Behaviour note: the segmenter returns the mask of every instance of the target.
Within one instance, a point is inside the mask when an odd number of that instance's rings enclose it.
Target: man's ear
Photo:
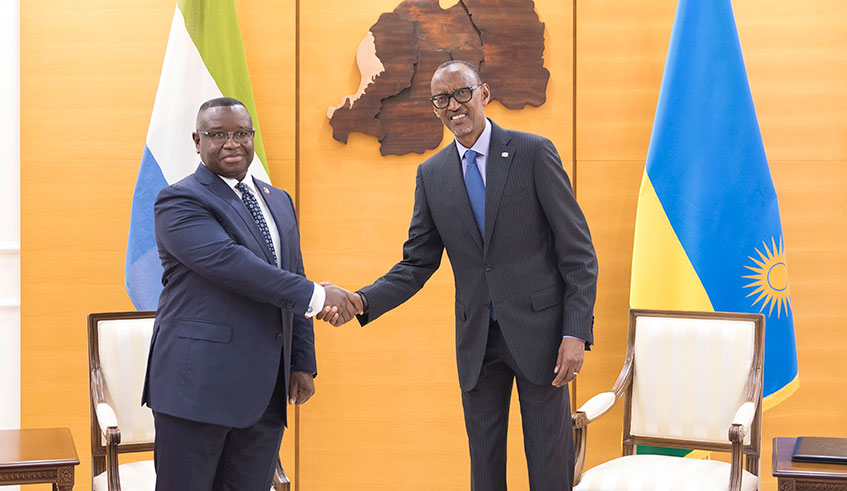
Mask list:
[[[483,105],[487,105],[489,103],[491,94],[490,93],[490,89],[487,83],[483,83],[481,89],[480,87],[482,98],[482,103]]]
[[[192,138],[194,142],[195,146],[196,153],[200,154],[200,138],[198,133],[196,132],[192,132]]]

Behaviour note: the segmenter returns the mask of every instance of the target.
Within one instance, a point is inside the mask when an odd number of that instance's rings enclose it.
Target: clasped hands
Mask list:
[[[362,314],[364,309],[362,299],[360,295],[339,287],[329,282],[321,282],[320,284],[324,287],[326,295],[323,309],[314,316],[318,320],[323,320],[337,327],[349,321],[357,314]]]

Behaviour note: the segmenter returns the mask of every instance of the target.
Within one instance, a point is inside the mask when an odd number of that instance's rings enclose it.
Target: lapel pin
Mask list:
[[[265,193],[269,195],[270,193],[269,189],[266,187],[263,188],[263,189]]]
[[[507,158],[509,155],[509,153],[507,152],[502,152],[501,155],[502,158]]]

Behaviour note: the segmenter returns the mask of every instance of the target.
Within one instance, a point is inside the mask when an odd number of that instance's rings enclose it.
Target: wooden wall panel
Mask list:
[[[775,480],[770,476],[771,440],[777,436],[828,436],[847,437],[847,379],[843,375],[847,370],[847,359],[844,355],[845,334],[843,300],[847,291],[847,262],[842,258],[843,245],[847,237],[847,161],[821,161],[771,162],[771,168],[779,200],[788,261],[792,305],[798,353],[800,387],[794,395],[780,405],[765,413],[763,429],[763,459],[768,489],[776,489]]]
[[[620,2],[613,0],[577,1],[577,163],[596,160],[615,161],[644,161],[646,155],[676,3],[672,1]]]
[[[326,325],[316,325],[319,372],[315,399],[302,410],[301,489],[459,490],[468,488],[468,454],[454,355],[454,289],[446,255],[440,269],[415,298],[363,329],[353,322],[339,329]],[[355,60],[355,48],[382,12],[390,12],[399,2],[395,0],[370,0],[351,8],[337,0],[301,2],[301,105],[300,216],[307,273],[317,280],[330,280],[349,288],[358,288],[375,280],[401,258],[401,246],[407,235],[412,209],[416,166],[430,154],[380,157],[376,139],[353,132],[346,146],[333,138],[325,111],[359,86],[359,75]],[[487,114],[503,126],[541,133],[551,138],[566,161],[571,157],[571,6],[553,1],[538,1],[535,8],[546,28],[545,66],[552,72],[545,106],[509,112],[497,102],[487,107]],[[518,410],[513,406],[509,447],[509,489],[527,489]],[[453,140],[449,132],[441,145]],[[345,15],[326,15],[341,10]]]
[[[599,265],[598,294],[595,309],[595,344],[585,357],[585,362],[577,383],[577,408],[595,394],[611,390],[623,365],[625,352],[629,307],[629,288],[635,219],[638,193],[644,166],[642,161],[591,161],[576,163],[579,180],[579,201],[589,223]],[[586,469],[608,460],[610,456],[621,455],[622,404],[590,427]]]
[[[839,0],[822,0],[805,4],[783,0],[735,0],[733,4],[745,62],[769,161],[792,161],[843,160],[847,159],[847,46],[847,3]]]
[[[172,0],[130,0],[118,3],[98,0],[75,2],[52,0],[21,3],[21,109],[22,301],[22,427],[70,426],[82,462],[77,471],[77,488],[89,487],[89,436],[86,317],[89,312],[133,309],[124,288],[124,258],[132,197],[176,1]],[[293,1],[282,3],[270,1],[237,1],[246,49],[273,179],[293,188],[294,72],[279,67],[294,66]],[[191,145],[190,135],[185,135],[185,145]]]
[[[88,487],[90,466],[87,361],[86,313],[96,311],[132,309],[123,287],[123,268],[130,203],[165,48],[173,2],[137,2],[132,16],[106,2],[92,2],[85,10],[66,2],[21,3],[21,108],[22,312],[22,427],[70,426],[81,461],[76,477],[79,488]]]

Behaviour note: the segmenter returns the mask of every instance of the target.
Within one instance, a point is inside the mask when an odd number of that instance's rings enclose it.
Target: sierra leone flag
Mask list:
[[[638,203],[633,254],[630,303],[632,308],[743,312],[761,312],[766,315],[763,409],[775,406],[798,388],[798,369],[786,254],[777,200],[752,99],[730,0],[680,0],[676,13]]]
[[[223,96],[236,98],[243,102],[251,115],[256,132],[255,141],[255,157],[249,171],[252,175],[269,182],[264,148],[255,107],[236,9],[233,0],[179,0],[174,15],[133,199],[126,258],[125,281],[127,290],[135,307],[140,310],[153,310],[157,308],[161,285],[162,270],[154,235],[154,202],[159,190],[193,172],[199,162],[191,136],[199,106],[207,100]]]

